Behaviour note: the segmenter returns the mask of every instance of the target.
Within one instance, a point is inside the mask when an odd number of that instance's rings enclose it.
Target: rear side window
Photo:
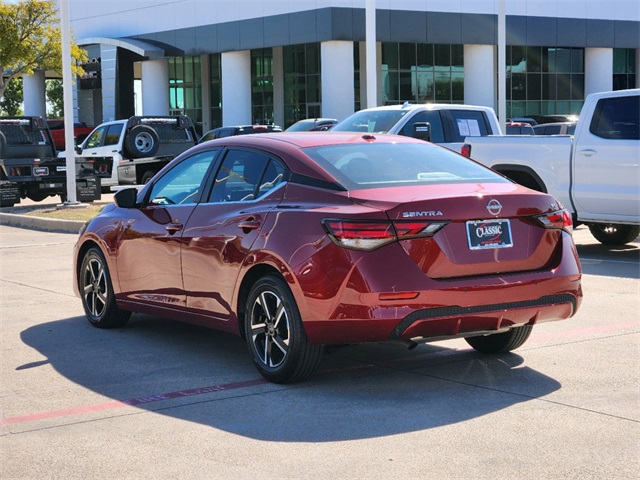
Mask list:
[[[242,150],[229,150],[216,176],[209,202],[228,202],[247,201],[256,199],[267,193],[284,180],[285,170],[282,165],[265,154],[254,151]]]
[[[636,140],[640,139],[640,96],[628,96],[624,97],[601,99],[597,104],[590,127],[590,132],[599,137],[609,139],[621,139]]]
[[[104,145],[116,145],[118,144],[123,127],[123,124],[113,124],[108,127],[107,132],[105,138]]]
[[[448,110],[452,123],[451,142],[463,142],[466,137],[486,136],[492,134],[486,115],[481,111],[455,110]]]
[[[425,142],[418,143],[396,144],[382,143],[337,145],[308,148],[303,149],[306,154],[314,160],[347,189],[359,189],[393,187],[405,185],[427,185],[451,183],[510,183],[507,179],[480,165],[447,149]]]

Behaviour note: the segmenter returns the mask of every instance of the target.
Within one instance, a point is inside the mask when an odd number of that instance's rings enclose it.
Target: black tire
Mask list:
[[[46,193],[36,192],[29,192],[27,195],[28,198],[35,202],[40,202],[47,198],[50,195]]]
[[[514,328],[506,332],[483,336],[469,337],[465,339],[469,345],[479,352],[493,354],[505,353],[513,350],[523,345],[529,337],[533,327],[530,325],[525,325],[521,327]]]
[[[117,306],[108,267],[101,251],[94,246],[85,253],[79,273],[79,288],[85,313],[88,320],[93,326],[100,328],[113,328],[125,325],[129,320],[131,312],[120,310]]]
[[[291,383],[305,380],[315,373],[321,361],[323,350],[322,345],[313,345],[308,342],[299,311],[292,293],[284,280],[280,276],[268,275],[258,280],[253,286],[247,298],[244,319],[247,346],[251,357],[256,368],[265,379],[275,383]]]
[[[159,145],[159,138],[155,130],[151,127],[147,125],[137,125],[130,130],[125,136],[124,143],[125,151],[129,157],[134,158],[152,157],[158,151]]]
[[[613,224],[589,224],[588,226],[591,233],[600,243],[607,245],[624,245],[636,239],[640,233],[640,226]]]
[[[148,170],[144,172],[141,178],[141,184],[144,185],[148,183],[153,177],[155,174],[155,172],[151,170]]]

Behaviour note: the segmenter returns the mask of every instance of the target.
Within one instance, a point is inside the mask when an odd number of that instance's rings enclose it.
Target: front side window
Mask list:
[[[430,123],[431,129],[431,141],[435,143],[443,143],[445,141],[441,117],[439,111],[421,111],[412,117],[403,128],[401,134],[409,137],[413,136],[413,127],[415,123],[422,122],[426,122]]]
[[[202,185],[208,170],[214,160],[219,149],[217,150],[210,150],[198,153],[182,161],[160,178],[153,186],[150,196],[150,203],[157,205],[167,205],[197,203]]]
[[[101,143],[107,129],[107,126],[104,126],[97,129],[88,137],[86,141],[85,148],[95,148],[101,145]]]
[[[640,140],[640,96],[627,96],[625,97],[603,99],[598,102],[590,128],[590,132],[598,137],[610,139],[619,139]]]

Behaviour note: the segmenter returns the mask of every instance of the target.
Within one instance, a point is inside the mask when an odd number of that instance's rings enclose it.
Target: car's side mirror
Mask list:
[[[431,141],[431,126],[429,122],[416,122],[413,127],[412,137],[423,140],[429,142]]]
[[[126,188],[116,192],[114,195],[114,201],[117,206],[123,208],[135,208],[137,204],[137,200],[138,190],[135,188]]]
[[[75,146],[75,150],[78,155],[82,154],[82,147],[80,145],[76,145],[78,146]]]

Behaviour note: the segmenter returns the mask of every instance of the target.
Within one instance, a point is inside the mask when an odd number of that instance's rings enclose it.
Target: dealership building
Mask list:
[[[294,2],[282,0],[215,0],[118,1],[68,0],[71,25],[75,41],[87,50],[90,60],[84,67],[85,75],[74,84],[75,118],[92,125],[137,114],[151,115],[188,114],[202,131],[224,125],[267,123],[285,127],[302,118],[327,117],[342,119],[365,106],[408,103],[462,103],[498,107],[499,38],[504,30],[506,50],[506,116],[511,117],[539,114],[577,114],[588,93],[640,86],[640,5],[637,0],[497,0],[493,1],[431,0],[319,0]],[[43,114],[45,72],[24,78],[26,114]],[[367,41],[367,6],[375,8],[374,40]],[[367,100],[367,75],[376,75],[375,103]],[[499,28],[500,8],[504,8],[506,29]],[[375,56],[375,63],[366,61],[367,53]],[[367,64],[376,69],[367,72]]]

